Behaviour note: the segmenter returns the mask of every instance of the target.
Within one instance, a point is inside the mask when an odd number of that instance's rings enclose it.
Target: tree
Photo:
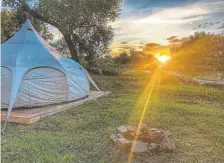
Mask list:
[[[118,56],[114,57],[115,62],[117,63],[126,64],[130,62],[130,56],[126,53],[128,52],[123,51],[125,52],[123,52]]]
[[[14,11],[3,10],[1,13],[1,19],[2,17],[1,26],[1,43],[5,42],[7,40],[12,37],[12,35],[16,33],[16,31],[20,29],[22,24],[24,23],[27,17],[27,14],[25,13],[21,13],[18,11]],[[35,28],[45,40],[49,40],[52,39],[53,36],[48,29],[47,25],[46,24],[35,19],[32,18],[30,19]]]
[[[133,64],[138,64],[143,61],[144,57],[144,53],[139,51],[137,51],[134,49],[130,49],[130,53],[129,51],[130,55],[130,59]]]
[[[209,73],[213,71],[216,71],[220,67],[217,54],[214,51],[214,44],[213,42],[217,36],[209,34],[202,32],[197,32],[188,39],[182,43],[182,45],[175,50],[172,55],[172,59],[167,66],[170,70],[180,72],[180,71],[196,75],[205,73]]]
[[[1,28],[2,26],[1,31],[1,43],[9,39],[13,32],[14,31],[16,30],[15,26],[11,24],[13,24],[13,16],[14,16],[11,12],[3,11],[5,12],[1,12]]]
[[[69,50],[67,45],[64,39],[65,38],[60,38],[62,39],[59,39],[51,43],[51,45],[57,49],[61,54],[68,57],[69,55]]]
[[[222,35],[214,35],[213,39],[212,40],[214,52],[218,57],[219,59],[219,64],[222,69],[224,68],[223,64],[224,66],[224,36]]]
[[[190,35],[189,39],[190,43],[192,41],[198,40],[198,39],[206,36],[207,34],[203,31],[199,31],[201,32],[195,32],[194,35]]]
[[[87,27],[95,27],[91,30],[96,30],[101,29],[108,28],[108,22],[114,21],[118,16],[119,9],[120,5],[120,0],[94,0],[90,1],[86,0],[45,0],[33,1],[31,6],[28,0],[4,0],[3,5],[7,5],[12,8],[16,8],[20,7],[27,13],[40,20],[44,22],[52,25],[58,29],[62,34],[68,46],[71,56],[74,60],[78,61],[77,47],[79,46],[79,40],[83,40],[77,32],[78,31],[83,28],[88,29]],[[96,32],[91,32],[90,36]]]
[[[109,45],[112,39],[113,35],[113,31],[111,27],[103,26],[105,27],[87,27],[80,29],[77,31],[76,32],[76,39],[79,43],[79,55],[81,55],[81,57],[85,57],[85,58],[88,63],[88,68],[91,69],[95,62],[95,59],[99,57],[109,53]]]

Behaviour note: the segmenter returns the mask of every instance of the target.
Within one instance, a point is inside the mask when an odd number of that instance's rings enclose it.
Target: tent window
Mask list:
[[[26,30],[32,31],[34,31],[30,28],[29,28]]]

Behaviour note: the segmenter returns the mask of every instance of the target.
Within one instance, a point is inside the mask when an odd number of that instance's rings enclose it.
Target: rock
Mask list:
[[[153,131],[149,130],[145,135],[139,137],[142,141],[152,143],[157,143],[157,144],[161,142],[163,140],[164,136],[164,134],[162,132],[158,131]]]
[[[140,131],[135,133],[136,136],[140,136],[144,134],[143,133],[140,129]]]
[[[148,150],[147,147],[147,143],[142,142],[144,141],[137,140],[139,141],[134,141],[132,145],[131,152],[137,153],[146,152]]]
[[[163,140],[162,140],[160,144],[162,147],[162,149],[170,151],[173,151],[176,147],[175,148],[175,143],[173,139],[172,140],[171,136],[165,136]]]
[[[161,147],[161,145],[154,143],[150,143],[148,146],[148,150],[151,151],[160,151],[161,149],[160,145]]]
[[[133,140],[135,138],[136,134],[136,129],[131,125],[125,125],[128,131],[127,134],[124,135],[124,137],[130,140]]]
[[[128,132],[128,130],[126,126],[122,125],[123,126],[120,126],[116,129],[120,132],[118,133],[121,133],[122,135]]]
[[[144,133],[147,133],[149,129],[149,125],[145,123],[142,123],[141,126],[140,130]]]
[[[164,134],[166,132],[164,130],[156,128],[151,128],[150,131]],[[167,132],[168,132],[168,131],[167,130]]]
[[[130,141],[124,138],[121,134],[119,134],[115,135],[117,134],[111,134],[110,137],[111,140],[116,144],[120,151],[125,152],[126,152],[130,151],[131,143]]]
[[[125,125],[128,131],[131,132],[131,131],[134,132],[137,130],[131,125]]]
[[[116,142],[117,145],[120,151],[126,152],[130,151],[131,146],[131,142],[123,137],[121,136],[123,135],[119,135],[119,137]]]
[[[138,126],[136,125],[123,125],[118,127],[117,130],[118,130],[120,134],[114,135],[116,134],[112,134],[110,137],[112,141],[116,143],[116,144],[120,150],[121,151],[129,152],[131,149],[131,152],[138,153],[149,151],[160,151],[162,150],[167,151],[171,151],[175,149],[175,143],[170,132],[155,128],[153,128],[149,129],[148,125],[144,123],[140,126],[140,130],[137,134],[137,130]],[[132,149],[131,147],[132,144]]]
[[[118,133],[121,133],[124,137],[125,138],[129,140],[133,140],[134,139],[136,135],[137,127],[130,125],[123,125],[121,126],[120,126],[116,129],[120,132]]]
[[[124,138],[118,138],[116,142],[118,143],[116,144],[119,144],[123,145],[131,143],[130,142],[130,141]]]
[[[123,137],[129,140],[133,139],[134,135],[135,137],[135,132],[133,131],[134,132],[129,132],[128,127],[127,129],[126,125],[121,125],[123,126],[120,126],[116,129],[118,130],[120,134],[122,134]]]
[[[124,138],[122,134],[117,134],[117,137],[123,139]]]
[[[144,123],[140,126],[140,129],[138,133],[137,134],[138,125],[125,125],[128,131],[125,135],[124,133],[124,137],[130,140],[134,140],[135,138],[135,136],[137,136],[137,140],[141,140],[141,136],[146,135],[146,134],[148,131],[148,125]]]
[[[116,134],[112,134],[111,133],[110,138],[114,143],[116,143],[118,138]]]

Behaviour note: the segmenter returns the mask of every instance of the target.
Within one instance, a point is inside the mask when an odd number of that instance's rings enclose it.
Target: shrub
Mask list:
[[[107,56],[103,58],[99,58],[95,60],[95,62],[94,66],[90,69],[87,69],[90,71],[94,73],[100,74],[101,72],[104,75],[117,75],[119,74],[121,70],[121,66],[120,64],[115,62],[113,58],[109,56]]]

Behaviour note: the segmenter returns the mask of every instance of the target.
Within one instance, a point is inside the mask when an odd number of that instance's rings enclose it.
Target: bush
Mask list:
[[[103,58],[99,58],[95,60],[95,62],[94,66],[90,69],[87,69],[90,71],[94,73],[100,74],[101,72],[104,75],[118,75],[121,71],[121,66],[120,64],[115,62],[113,58],[109,56],[107,56]]]
[[[126,53],[128,52],[122,52],[119,56],[115,57],[114,58],[115,63],[126,64],[130,62],[130,56]]]

